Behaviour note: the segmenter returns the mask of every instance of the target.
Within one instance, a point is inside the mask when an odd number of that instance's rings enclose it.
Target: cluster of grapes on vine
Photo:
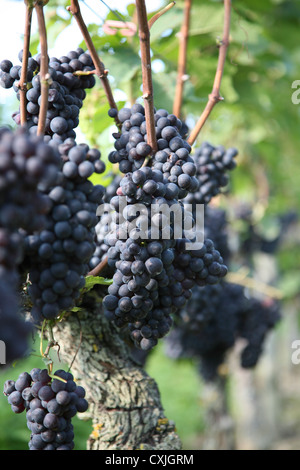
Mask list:
[[[8,363],[27,355],[31,332],[50,330],[59,321],[73,312],[82,300],[88,280],[100,293],[105,317],[129,337],[133,347],[148,353],[165,336],[169,356],[178,357],[197,357],[201,359],[201,371],[206,379],[213,379],[227,352],[240,336],[248,341],[240,359],[243,367],[253,367],[260,357],[266,335],[279,319],[278,305],[246,297],[244,287],[225,281],[231,256],[225,235],[221,237],[219,213],[208,205],[229,181],[228,173],[235,168],[238,150],[203,142],[200,148],[192,148],[202,128],[216,104],[221,101],[220,88],[229,40],[231,1],[224,0],[224,35],[219,47],[218,65],[212,91],[201,117],[190,134],[181,113],[191,1],[186,1],[181,37],[177,87],[173,111],[162,109],[154,102],[150,50],[150,27],[176,3],[172,3],[149,21],[144,0],[136,0],[139,30],[143,84],[143,101],[117,109],[106,70],[97,53],[81,14],[78,1],[72,0],[69,9],[82,31],[88,49],[77,48],[58,58],[48,57],[46,28],[43,9],[47,2],[27,0],[24,45],[17,66],[5,58],[0,64],[0,86],[14,89],[21,106],[12,116],[18,129],[0,128],[0,191],[1,197],[0,220],[0,306],[1,338],[7,345]],[[79,412],[85,412],[88,406],[84,389],[76,384],[71,373],[59,370],[53,373],[48,351],[57,345],[54,339],[42,355],[48,362],[48,368],[25,372],[15,381],[6,381],[4,391],[14,413],[26,412],[28,427],[31,432],[29,449],[70,450],[74,447],[71,419]],[[95,75],[100,79],[110,107],[109,114],[115,124],[114,147],[107,159],[119,170],[107,188],[89,181],[92,174],[103,174],[106,168],[99,149],[77,142],[76,132],[87,91],[96,85]],[[175,237],[174,219],[166,220],[161,207],[175,207],[194,228],[197,204],[203,204],[207,218],[204,243],[196,249],[185,248],[195,243],[193,230],[183,230],[181,238]],[[35,58],[29,53],[31,16],[36,10],[40,37],[40,52]],[[30,318],[23,319],[19,309],[26,310],[18,294],[21,289],[31,310]],[[97,209],[104,202],[110,204],[110,213],[97,217]],[[143,227],[156,227],[157,238],[151,238],[151,232]],[[121,198],[126,199],[126,211],[122,210]],[[144,207],[136,217],[136,205]],[[185,211],[185,204],[191,204],[192,211]]]

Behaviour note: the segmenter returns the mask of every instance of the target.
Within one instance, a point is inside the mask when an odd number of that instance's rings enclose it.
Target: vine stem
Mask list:
[[[220,94],[220,89],[225,63],[227,50],[229,45],[230,24],[231,16],[231,0],[224,0],[224,19],[223,38],[220,45],[219,50],[218,64],[213,85],[212,91],[210,95],[207,103],[204,110],[190,135],[187,142],[191,145],[193,145],[214,107],[218,102],[223,101],[223,99]]]
[[[87,274],[89,276],[97,276],[104,270],[108,263],[108,257],[104,258],[96,267]]]
[[[27,121],[27,101],[26,97],[27,89],[27,71],[29,54],[31,27],[32,18],[33,6],[26,0],[25,1],[26,8],[25,17],[24,42],[23,46],[22,65],[21,75],[19,83],[20,95],[20,113],[21,125],[24,126]]]
[[[155,22],[164,14],[168,11],[175,6],[176,2],[174,1],[173,1],[157,13],[151,17],[151,18],[148,23],[149,30],[150,30]]]
[[[187,54],[187,48],[189,36],[190,21],[190,17],[192,5],[192,0],[185,0],[184,11],[184,17],[183,22],[180,33],[179,42],[179,49],[178,64],[177,79],[175,93],[175,97],[173,107],[173,113],[180,119],[183,96],[184,83],[186,74]]]
[[[47,321],[45,319],[42,324],[40,339],[40,354],[43,358],[44,357],[43,346],[43,341],[44,331],[46,324]]]
[[[41,96],[41,100],[38,123],[37,135],[44,135],[45,129],[46,120],[46,116],[48,108],[48,94],[49,86],[48,59],[48,55],[47,34],[43,9],[46,2],[40,1],[42,2],[37,1],[35,5],[35,8],[37,16],[38,25],[40,41],[41,48],[40,69]]]
[[[58,342],[54,338],[52,326],[50,322],[46,320],[44,320],[42,326],[40,338],[40,353],[42,358],[47,360],[47,367],[49,376],[54,377],[56,376],[52,376],[53,365],[53,361],[50,357],[50,352],[52,348],[56,347],[58,348],[57,355],[60,362],[59,351],[60,353],[60,346]],[[44,331],[46,328],[49,336],[49,340],[47,345],[45,351],[43,351],[43,343]]]
[[[157,143],[155,127],[154,112],[153,90],[150,45],[150,36],[145,0],[136,0],[136,5],[139,29],[139,34],[141,57],[143,89],[143,94],[146,122],[147,142],[151,147],[153,153],[157,151]]]
[[[242,273],[236,272],[229,272],[226,276],[226,281],[232,283],[251,289],[252,289],[265,295],[268,297],[278,300],[281,300],[283,297],[283,293],[278,289],[272,286],[266,284],[262,282],[246,276]]]
[[[83,37],[92,59],[95,66],[96,75],[98,76],[101,81],[103,87],[110,107],[117,110],[117,106],[113,96],[112,90],[108,78],[108,73],[98,55],[95,47],[86,25],[82,16],[78,0],[71,0],[71,5],[66,8],[74,17],[79,27]],[[116,115],[115,122],[119,130],[121,127],[121,123]]]

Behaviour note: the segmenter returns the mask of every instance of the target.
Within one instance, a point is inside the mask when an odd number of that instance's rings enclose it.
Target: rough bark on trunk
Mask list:
[[[129,345],[121,338],[118,331],[105,317],[102,310],[101,304],[97,304],[93,309],[85,309],[67,316],[53,328],[54,339],[60,344],[60,358],[68,364],[72,364],[71,370],[77,382],[86,389],[89,408],[87,412],[81,415],[82,419],[92,419],[94,429],[89,438],[87,444],[87,450],[132,450],[136,449],[145,450],[181,450],[181,442],[175,431],[175,425],[165,417],[161,402],[158,388],[154,380],[131,358]]]

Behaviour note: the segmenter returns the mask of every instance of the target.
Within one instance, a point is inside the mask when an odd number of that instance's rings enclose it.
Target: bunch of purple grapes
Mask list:
[[[99,150],[90,148],[85,144],[76,145],[73,139],[67,139],[64,144],[59,146],[62,162],[61,171],[57,173],[56,181],[50,188],[46,188],[45,193],[51,202],[51,209],[48,215],[45,229],[26,238],[26,257],[24,269],[29,272],[30,285],[28,289],[33,305],[32,313],[35,321],[39,322],[43,319],[55,319],[60,312],[72,308],[79,297],[81,288],[85,286],[85,277],[89,271],[89,262],[95,250],[95,227],[99,221],[96,213],[98,206],[102,203],[105,190],[102,185],[93,185],[89,178],[94,173],[101,174],[105,169],[105,163],[100,160],[101,154]]]
[[[72,422],[72,418],[78,413],[87,411],[88,407],[88,403],[85,397],[85,391],[83,387],[77,386],[71,373],[61,370],[57,370],[51,378],[48,374],[47,368],[42,370],[35,368],[29,373],[25,372],[20,374],[16,381],[11,380],[7,380],[4,385],[3,393],[7,398],[13,412],[19,414],[26,410],[27,425],[31,433],[29,444],[29,450],[72,450],[74,447],[74,435]]]
[[[45,134],[59,141],[63,141],[70,137],[75,139],[76,135],[74,129],[79,125],[79,113],[86,95],[86,89],[92,88],[95,84],[95,79],[93,75],[85,74],[95,69],[90,54],[79,48],[74,51],[70,51],[66,55],[59,58],[54,57],[50,57],[49,62],[49,73],[51,81],[49,87]],[[27,126],[32,134],[36,133],[39,120],[39,115],[41,100],[40,65],[40,54],[34,58],[30,56],[28,61],[27,78]],[[7,60],[3,60],[0,64],[0,85],[6,88],[14,88],[18,99],[20,99],[20,92],[19,85],[22,69],[22,65],[13,65],[11,61]],[[19,126],[21,121],[19,110],[12,115],[14,120]],[[22,62],[22,50],[17,57]],[[83,75],[74,75],[74,72],[82,72]]]
[[[108,289],[108,295],[102,300],[107,315],[119,327],[128,326],[132,340],[140,348],[148,350],[157,344],[158,339],[166,335],[172,326],[172,315],[185,304],[190,297],[192,287],[196,285],[214,284],[227,274],[227,269],[220,254],[215,248],[211,240],[205,240],[196,250],[195,239],[195,221],[192,213],[185,210],[182,201],[188,193],[197,191],[196,166],[190,154],[191,148],[181,135],[182,122],[173,115],[162,109],[155,112],[156,132],[158,151],[151,155],[151,148],[147,142],[145,114],[143,106],[136,104],[129,108],[124,108],[119,111],[118,118],[122,125],[122,132],[116,135],[115,150],[108,156],[111,163],[118,163],[120,171],[126,174],[120,181],[116,194],[110,201],[111,208],[115,215],[115,226],[113,231],[105,237],[104,241],[109,247],[107,254],[109,267],[114,268],[113,283]],[[174,212],[183,217],[178,225]],[[165,208],[170,209],[174,216],[167,217]],[[152,167],[146,165],[146,157],[151,159]],[[185,248],[188,243],[192,245],[191,249]]]
[[[167,355],[173,359],[186,358],[192,358],[200,361],[200,373],[208,381],[213,380],[217,377],[219,366],[224,363],[227,354],[234,346],[238,338],[242,338],[246,342],[241,354],[240,359],[242,368],[254,368],[263,352],[264,343],[269,332],[273,329],[280,319],[280,305],[273,300],[263,301],[253,297],[247,297],[242,286],[222,281],[217,285],[194,288],[192,297],[177,317],[175,327],[165,341]]]
[[[6,128],[0,128],[0,198],[1,202],[0,211],[0,282],[1,286],[0,305],[0,340],[6,344],[7,364],[24,355],[29,350],[29,333],[33,330],[19,313],[18,296],[19,281],[19,270],[25,254],[25,236],[31,236],[33,232],[42,230],[47,223],[47,216],[51,207],[51,200],[48,195],[40,193],[41,188],[49,189],[55,180],[61,160],[58,151],[44,142],[42,138],[30,135],[23,129],[19,128],[14,132]]]

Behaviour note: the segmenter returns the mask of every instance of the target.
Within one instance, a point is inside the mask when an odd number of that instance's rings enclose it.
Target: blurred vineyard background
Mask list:
[[[199,137],[197,145],[204,141],[239,149],[238,167],[230,174],[230,183],[222,195],[213,200],[213,205],[225,209],[229,225],[229,240],[233,255],[230,271],[255,279],[254,296],[265,297],[262,286],[274,286],[280,294],[282,318],[276,329],[268,336],[263,357],[254,371],[243,371],[239,364],[239,343],[230,354],[220,372],[220,380],[214,384],[206,384],[199,374],[197,361],[188,360],[173,361],[165,355],[163,341],[150,355],[146,364],[147,371],[158,383],[166,415],[175,422],[184,449],[222,448],[253,449],[300,449],[300,366],[292,363],[292,342],[300,338],[300,236],[299,213],[300,191],[299,150],[300,106],[292,102],[293,82],[300,79],[300,3],[296,0],[233,0],[230,44],[221,89],[224,101],[216,106]],[[182,115],[191,130],[205,105],[212,86],[223,25],[223,1],[194,0],[189,35],[187,72]],[[82,1],[83,15],[91,6],[89,28],[100,56],[109,72],[119,107],[141,98],[141,69],[137,36],[124,38],[119,32],[109,36],[103,32],[103,24],[109,20],[135,21],[135,5],[124,2],[117,13],[106,8],[104,15],[102,2]],[[184,0],[178,0],[173,8],[156,22],[151,31],[151,42],[154,79],[155,107],[172,110],[176,79],[178,52],[178,34],[182,21]],[[88,96],[81,112],[78,140],[99,147],[106,156],[112,147],[111,124],[103,90],[99,84]],[[13,416],[2,394],[0,400],[0,449],[27,449],[28,435],[24,416]],[[66,9],[67,2],[63,0],[50,0],[46,10],[50,53],[59,43],[60,55],[66,54],[60,33],[77,28]],[[1,388],[7,378],[17,377],[18,373],[42,365],[38,356],[39,344],[37,340],[32,343],[34,352],[30,359],[18,362],[12,370],[0,369]],[[14,125],[11,115],[18,105],[14,95],[4,90],[1,94],[0,123]],[[76,449],[85,449],[85,442],[91,431],[91,424],[76,419]],[[16,16],[24,17],[24,2],[0,0],[0,12],[8,3],[14,5]],[[8,58],[16,64],[19,47],[16,42],[15,57],[8,57],[2,41],[0,59]],[[39,51],[37,35],[32,38],[31,51],[33,55]],[[72,48],[82,46],[76,34]],[[101,183],[106,185],[110,180],[102,176]],[[153,10],[153,2],[148,1],[149,11]]]

